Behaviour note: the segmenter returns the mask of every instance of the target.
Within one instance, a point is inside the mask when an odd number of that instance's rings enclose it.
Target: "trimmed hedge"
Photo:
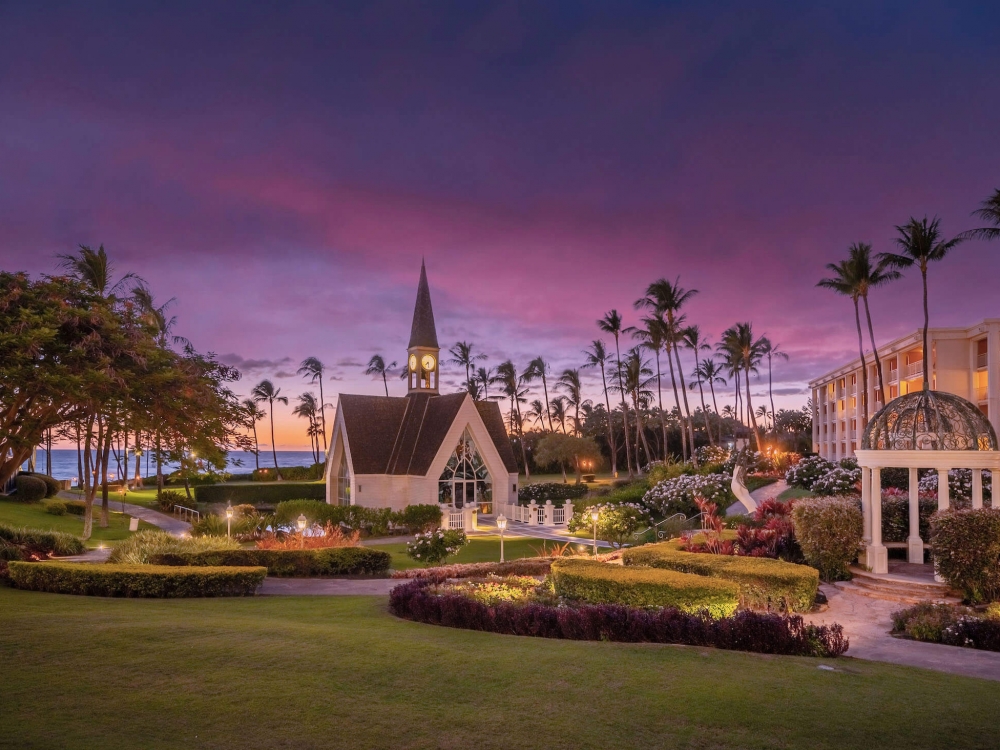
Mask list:
[[[242,568],[213,567],[181,569],[163,566],[140,566],[101,564],[10,562],[9,567],[10,582],[19,589],[91,596],[166,598],[232,596],[252,596],[263,582],[267,572],[264,567]]]
[[[807,611],[813,606],[819,586],[819,575],[816,569],[771,558],[722,555],[686,552],[678,549],[676,542],[665,542],[624,550],[623,561],[626,566],[647,566],[729,581],[738,585],[740,605],[757,609],[782,609],[790,611]]]
[[[484,578],[488,576],[544,576],[549,574],[554,557],[536,557],[534,558],[523,558],[510,561],[455,564],[423,568],[417,568],[393,572],[391,577],[395,579],[424,579],[442,582],[451,579],[474,578]]]
[[[193,487],[196,502],[213,503],[250,504],[254,505],[269,504],[274,505],[283,501],[299,499],[313,499],[326,500],[326,484],[321,482],[281,482],[271,483],[237,484],[225,483]]]
[[[807,562],[819,570],[823,581],[849,580],[851,576],[849,567],[863,549],[863,517],[860,505],[854,498],[830,498],[801,499],[794,503],[792,514],[796,538]]]
[[[961,591],[966,599],[974,603],[1000,600],[1000,509],[985,508],[974,510],[950,510],[936,513],[931,522],[931,542],[936,570],[951,587]]]
[[[46,491],[45,498],[49,498],[53,497],[61,491],[61,486],[58,480],[49,475],[38,472],[20,472],[19,474],[23,476],[30,476],[40,480],[46,485]]]
[[[669,643],[773,654],[824,657],[835,657],[845,653],[850,645],[840,625],[820,626],[805,623],[800,616],[740,611],[730,618],[715,619],[703,614],[691,614],[668,608],[649,610],[610,604],[602,605],[558,606],[506,603],[487,605],[460,594],[435,594],[431,581],[419,580],[395,587],[390,593],[390,611],[398,617],[429,624],[512,635],[595,641]]]
[[[66,510],[68,514],[79,516],[85,516],[86,508],[86,503],[81,500],[70,500],[65,502]]]
[[[261,566],[267,569],[268,574],[281,577],[309,577],[355,575],[386,575],[391,562],[389,553],[365,547],[343,547],[312,550],[267,550],[247,549],[154,554],[149,557],[151,565],[170,566],[216,567],[221,566]]]
[[[536,483],[524,485],[517,490],[518,504],[527,505],[533,501],[538,504],[543,504],[550,499],[556,507],[560,507],[568,500],[580,499],[587,495],[589,489],[586,484],[550,483]]]
[[[568,599],[594,604],[619,604],[637,607],[668,607],[691,613],[703,611],[714,617],[729,617],[736,611],[739,603],[739,588],[734,584],[726,581],[667,570],[648,568],[632,568],[582,559],[557,559],[552,564],[551,570],[556,593]]]
[[[47,491],[47,485],[43,480],[35,476],[28,474],[20,474],[15,477],[15,485],[16,491],[13,499],[19,502],[32,504],[40,502],[46,497]]]
[[[23,547],[25,552],[31,553],[52,554],[63,556],[81,554],[86,550],[83,541],[77,537],[67,533],[27,528],[18,528],[0,524],[0,540],[19,547]]]

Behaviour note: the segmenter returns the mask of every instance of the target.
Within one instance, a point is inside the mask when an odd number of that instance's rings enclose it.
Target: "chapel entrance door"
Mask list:
[[[457,480],[454,483],[454,505],[456,509],[463,508],[466,503],[471,504],[475,504],[475,481]]]

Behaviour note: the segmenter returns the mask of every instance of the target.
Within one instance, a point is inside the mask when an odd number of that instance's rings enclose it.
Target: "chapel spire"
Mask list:
[[[437,394],[439,390],[438,373],[440,348],[438,342],[425,266],[422,259],[421,268],[408,348],[408,393],[427,392]]]

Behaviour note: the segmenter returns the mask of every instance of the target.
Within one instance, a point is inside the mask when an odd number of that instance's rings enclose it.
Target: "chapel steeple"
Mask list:
[[[422,260],[420,275],[408,349],[408,392],[412,394],[417,392],[439,394],[439,356],[440,348],[438,342],[425,266]]]

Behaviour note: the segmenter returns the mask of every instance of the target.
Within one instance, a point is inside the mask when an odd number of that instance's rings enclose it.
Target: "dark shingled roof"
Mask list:
[[[420,276],[408,348],[418,347],[439,348],[425,267],[422,260]]]
[[[340,395],[341,410],[351,449],[354,472],[358,474],[384,474],[425,476],[468,393],[462,393],[439,396],[427,393],[414,393],[404,397]],[[518,469],[498,405],[494,402],[476,402],[477,409],[508,473],[516,473]]]

